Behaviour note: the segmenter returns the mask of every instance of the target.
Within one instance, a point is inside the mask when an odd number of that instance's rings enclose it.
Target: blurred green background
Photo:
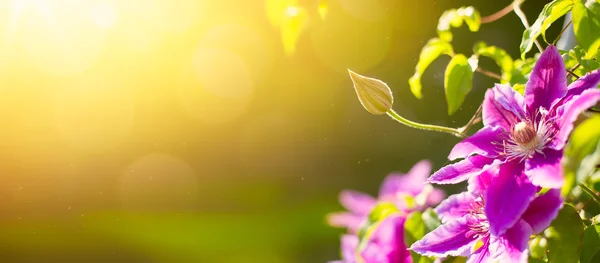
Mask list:
[[[417,160],[431,159],[436,169],[446,163],[447,154],[457,139],[445,134],[417,131],[397,124],[386,117],[369,115],[359,104],[345,69],[386,81],[394,91],[396,112],[412,120],[458,127],[469,120],[493,80],[475,74],[473,89],[459,112],[448,118],[443,88],[443,74],[448,58],[438,59],[424,75],[424,99],[415,99],[407,88],[422,45],[435,36],[437,20],[444,10],[472,4],[485,16],[504,8],[511,1],[281,0],[253,1],[224,1],[1,0],[0,5],[0,262],[282,262],[314,263],[337,259],[341,230],[327,227],[324,218],[328,212],[342,210],[336,199],[340,190],[351,188],[375,194],[382,178],[392,171],[406,172]],[[523,26],[513,13],[494,23],[485,25],[475,34],[465,28],[455,29],[454,50],[469,55],[475,39],[502,47],[516,58]],[[545,1],[528,1],[522,6],[532,23]],[[500,72],[493,62],[485,60],[480,63],[485,69]],[[550,31],[558,32],[561,26],[553,26]]]

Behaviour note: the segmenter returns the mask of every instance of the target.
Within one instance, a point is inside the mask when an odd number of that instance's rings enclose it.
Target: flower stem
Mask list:
[[[530,28],[530,26],[527,20],[527,18],[524,12],[521,10],[520,5],[521,4],[525,1],[523,0],[515,0],[513,3],[513,8],[515,13],[520,19],[526,30]],[[534,42],[539,51],[542,52],[544,50],[540,43],[536,40]]]
[[[400,123],[410,127],[423,130],[434,131],[442,132],[451,134],[460,138],[466,138],[466,135],[457,129],[443,126],[424,124],[411,121],[403,117],[398,114],[391,108],[387,113],[388,116]]]
[[[555,45],[558,40],[559,40],[562,35],[568,28],[572,23],[572,20],[570,20],[564,27],[559,34],[555,39],[552,44]]]
[[[597,195],[590,189],[585,185],[582,183],[578,183],[578,186],[580,186],[580,188],[594,199],[594,201],[600,205],[600,197]]]
[[[480,112],[481,114],[483,104],[481,104],[474,115],[466,125],[462,127],[457,129],[459,131],[464,134],[472,125],[476,123],[480,120],[479,118]]]

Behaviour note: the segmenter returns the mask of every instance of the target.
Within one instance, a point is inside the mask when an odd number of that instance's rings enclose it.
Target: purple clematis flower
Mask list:
[[[407,212],[421,209],[425,206],[431,206],[439,203],[445,196],[442,190],[436,189],[432,189],[426,193],[423,192],[428,177],[431,173],[431,162],[424,160],[414,165],[410,171],[406,175],[399,173],[392,173],[385,178],[380,188],[379,195],[377,199],[361,192],[350,190],[345,190],[340,193],[340,202],[349,212],[333,213],[328,216],[328,221],[331,226],[348,228],[350,233],[357,233],[360,228],[367,218],[372,209],[376,206],[377,202],[391,202],[395,203],[399,210]],[[417,204],[418,207],[409,207],[407,206],[405,197],[416,197],[423,194],[427,194],[425,204]]]
[[[451,160],[465,158],[460,161],[444,167],[432,175],[428,181],[432,183],[445,184],[452,184],[468,180],[479,180],[473,178],[490,169],[500,173],[490,179],[490,187],[485,193],[486,206],[484,210],[492,233],[498,236],[502,235],[518,222],[540,188],[548,188],[557,189],[563,187],[564,181],[561,164],[563,148],[573,128],[573,123],[581,112],[595,105],[600,99],[600,90],[596,88],[600,82],[600,71],[594,71],[578,79],[567,87],[566,72],[563,61],[557,49],[551,44],[541,55],[536,63],[527,83],[524,96],[514,91],[509,85],[499,84],[486,92],[483,104],[483,128],[470,137],[455,145],[448,157]]]
[[[405,214],[399,213],[390,216],[384,219],[377,227],[371,235],[362,249],[358,250],[359,238],[355,235],[348,234],[341,237],[341,242],[342,260],[329,263],[356,263],[360,262],[369,263],[410,263],[412,260],[404,242],[404,230]]]
[[[495,234],[490,230],[491,225],[485,212],[488,204],[485,195],[481,195],[491,188],[490,182],[494,173],[484,172],[477,181],[473,181],[469,191],[453,195],[444,200],[435,210],[443,224],[412,245],[410,249],[418,253],[427,256],[443,257],[450,256],[469,256],[468,262],[528,262],[528,243],[530,235],[542,232],[548,227],[562,206],[562,201],[559,189],[552,189],[545,193],[536,197],[529,203],[525,211],[516,222],[500,235]]]
[[[377,199],[365,194],[354,191],[343,191],[340,195],[340,202],[350,212],[335,213],[328,216],[328,223],[333,226],[348,228],[349,234],[342,236],[341,243],[343,261],[335,262],[356,263],[360,257],[361,263],[406,263],[411,262],[410,254],[404,242],[404,222],[407,216],[411,211],[420,210],[438,203],[446,196],[441,190],[433,188],[425,183],[431,171],[431,163],[427,161],[420,161],[405,175],[397,173],[390,174],[384,179]],[[357,233],[367,220],[369,214],[378,202],[390,202],[395,204],[399,212],[389,216],[379,223],[359,251],[358,247],[359,240]],[[416,201],[412,205],[407,204],[407,196]]]

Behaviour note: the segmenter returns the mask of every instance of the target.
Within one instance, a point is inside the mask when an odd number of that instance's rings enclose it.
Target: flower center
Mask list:
[[[471,208],[469,214],[467,218],[467,223],[469,227],[470,231],[467,232],[467,235],[476,238],[481,238],[489,236],[489,229],[490,225],[484,212],[484,203],[483,199],[480,195],[479,197],[475,199],[474,203],[471,204]]]
[[[508,158],[525,160],[525,159],[533,157],[533,155],[537,153],[542,154],[544,149],[554,136],[555,130],[552,125],[552,121],[547,121],[544,114],[538,121],[533,121],[526,119],[519,122],[512,127],[507,139],[505,139],[503,143],[504,149],[504,153]]]
[[[511,137],[512,140],[519,145],[525,148],[530,148],[535,146],[537,138],[537,133],[535,129],[531,123],[525,121],[521,121],[514,126]]]

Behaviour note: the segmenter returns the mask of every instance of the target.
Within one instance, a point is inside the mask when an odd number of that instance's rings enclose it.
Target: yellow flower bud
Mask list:
[[[391,90],[385,83],[380,80],[363,76],[356,73],[350,70],[348,70],[354,85],[355,90],[360,101],[364,108],[369,112],[375,115],[383,115],[391,109],[393,102],[393,98]]]

